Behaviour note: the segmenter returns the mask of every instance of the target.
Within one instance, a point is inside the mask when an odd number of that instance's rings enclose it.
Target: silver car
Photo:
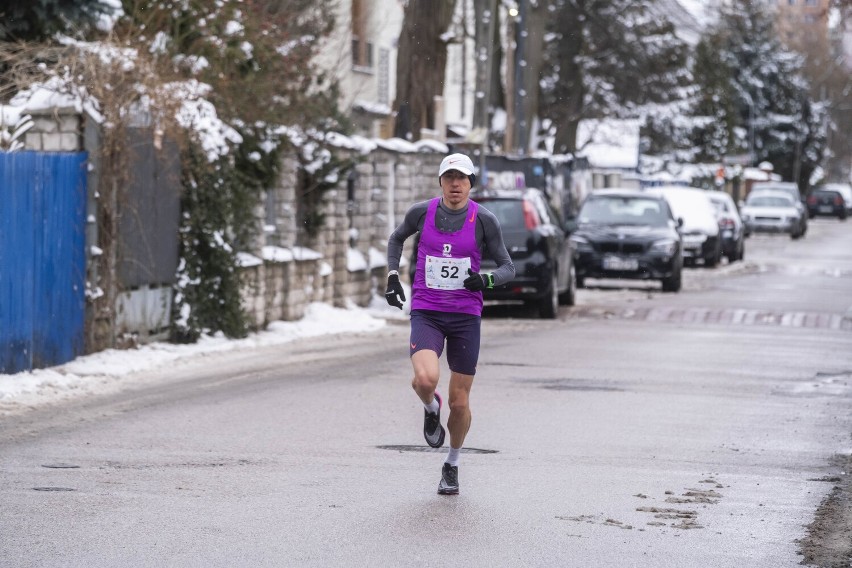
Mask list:
[[[786,192],[763,190],[759,192],[751,192],[740,211],[741,218],[745,226],[746,236],[756,232],[788,233],[794,240],[802,236],[799,220],[799,212],[792,199]]]
[[[798,218],[798,236],[804,236],[808,228],[808,212],[797,184],[792,182],[767,181],[769,182],[757,182],[752,186],[750,195],[758,192],[767,191],[779,191],[788,194],[793,201],[795,207],[799,215]]]

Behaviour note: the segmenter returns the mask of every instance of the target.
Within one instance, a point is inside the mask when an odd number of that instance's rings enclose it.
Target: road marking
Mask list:
[[[835,314],[820,312],[804,312],[800,311],[780,312],[753,309],[675,308],[627,308],[620,310],[603,310],[592,306],[571,308],[570,317],[597,319],[619,318],[627,320],[684,324],[767,326],[775,326],[793,328],[824,329],[852,331],[852,312],[848,311],[844,314]]]

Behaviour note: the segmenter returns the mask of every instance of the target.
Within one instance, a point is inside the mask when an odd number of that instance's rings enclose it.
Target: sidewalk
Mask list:
[[[245,350],[288,343],[299,339],[331,334],[375,331],[385,326],[387,319],[407,319],[407,314],[385,304],[384,298],[375,297],[368,308],[352,307],[348,309],[335,308],[327,304],[315,303],[307,307],[305,318],[294,322],[272,322],[267,329],[242,339],[227,339],[221,333],[213,336],[204,336],[195,344],[152,343],[132,350],[109,350],[81,357],[59,366],[11,375],[0,375],[0,417],[19,413],[35,407],[77,397],[115,391],[132,384],[134,376],[178,361],[225,351]]]

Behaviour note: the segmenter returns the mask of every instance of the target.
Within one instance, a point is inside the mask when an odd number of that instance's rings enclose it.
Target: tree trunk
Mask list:
[[[434,96],[443,96],[448,43],[440,36],[446,32],[452,20],[456,0],[409,0],[405,9],[403,25],[399,41],[397,64],[396,97],[393,108],[397,117],[393,135],[404,139],[419,140],[421,128],[434,128]]]
[[[579,120],[583,117],[584,101],[586,90],[584,84],[585,79],[583,69],[577,58],[586,52],[581,29],[584,19],[579,15],[583,13],[583,3],[579,2],[576,11],[566,13],[568,22],[562,41],[562,83],[559,88],[558,104],[553,106],[551,116],[556,124],[556,130],[554,152],[559,153],[572,153],[576,151],[576,136]],[[574,30],[572,34],[569,30]]]
[[[523,85],[516,86],[516,96],[523,89],[523,99],[522,110],[525,123],[524,140],[518,140],[516,145],[522,150],[522,154],[528,154],[530,150],[530,141],[534,124],[539,112],[539,85],[543,59],[544,40],[549,15],[549,2],[530,3],[526,0],[521,1],[527,1],[528,5],[526,12],[525,64],[523,74]]]

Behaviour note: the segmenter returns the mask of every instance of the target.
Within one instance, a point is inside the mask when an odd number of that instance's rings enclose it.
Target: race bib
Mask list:
[[[467,278],[471,263],[469,257],[461,258],[455,258],[435,257],[427,255],[425,266],[425,282],[427,287],[432,289],[455,290],[463,288],[463,281]]]

